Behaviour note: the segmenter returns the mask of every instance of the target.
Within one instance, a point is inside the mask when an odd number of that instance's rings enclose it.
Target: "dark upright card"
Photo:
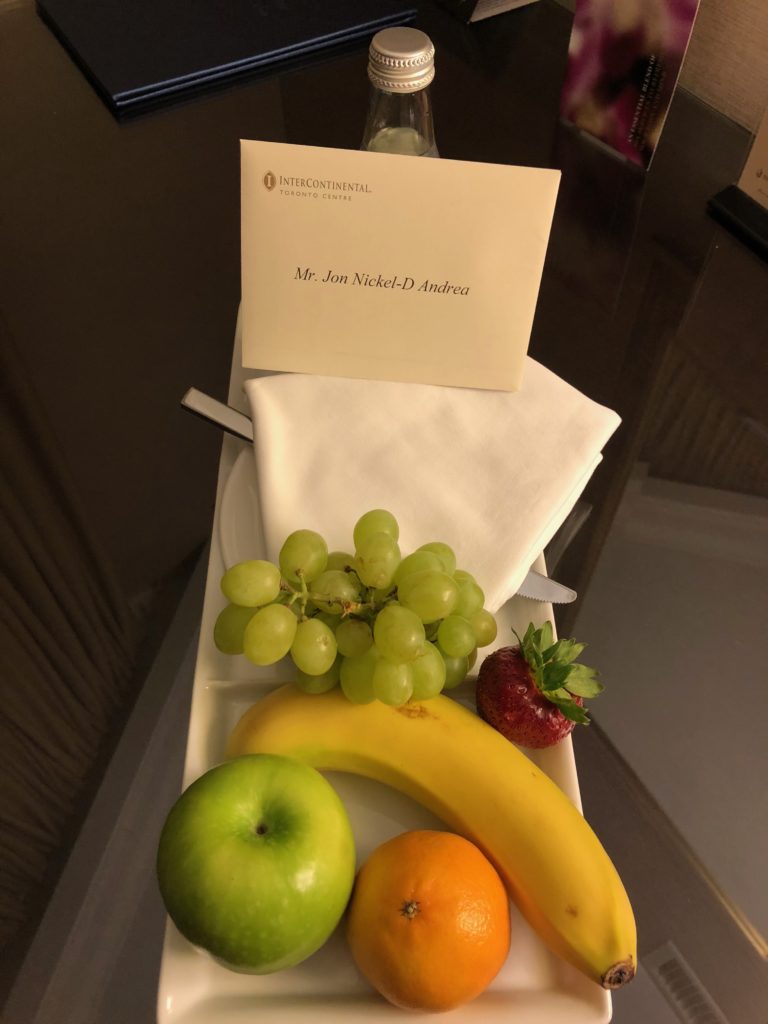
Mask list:
[[[627,159],[645,168],[649,166],[657,145],[672,98],[696,16],[699,0],[656,0],[652,2],[622,3],[611,0],[576,0],[566,76],[562,90],[561,111],[565,119]]]

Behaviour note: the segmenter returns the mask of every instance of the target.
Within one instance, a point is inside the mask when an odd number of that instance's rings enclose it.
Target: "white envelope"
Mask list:
[[[243,140],[242,145],[242,278],[243,366],[324,375],[507,390],[520,388],[560,176],[555,170],[411,157]]]

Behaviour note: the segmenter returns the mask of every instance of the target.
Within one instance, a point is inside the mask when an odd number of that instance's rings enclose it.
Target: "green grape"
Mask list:
[[[358,602],[360,597],[360,584],[355,574],[336,569],[325,569],[312,583],[311,589],[314,603],[324,611],[339,615],[343,612],[343,602]]]
[[[476,646],[476,637],[472,626],[468,620],[456,614],[451,614],[441,621],[438,631],[438,639],[440,647],[446,654],[452,657],[468,656]]]
[[[412,673],[413,687],[412,700],[427,700],[439,694],[443,688],[446,677],[446,665],[440,652],[434,644],[426,642],[421,654],[410,664]]]
[[[431,570],[423,570],[406,576],[398,588],[398,598],[402,604],[416,613],[423,622],[430,623],[446,617],[454,610],[458,597],[458,586],[448,573]]]
[[[362,704],[371,703],[375,698],[373,687],[373,673],[378,660],[378,656],[373,645],[366,653],[355,657],[345,657],[342,661],[340,671],[340,678],[341,688],[345,696],[353,703]]]
[[[373,635],[376,646],[381,654],[391,662],[399,663],[413,660],[421,652],[425,639],[425,630],[422,622],[416,613],[398,604],[389,604],[380,611],[374,623]]]
[[[244,653],[248,659],[258,665],[270,665],[278,661],[288,653],[297,631],[297,619],[290,609],[280,604],[270,604],[255,612],[245,629],[243,643]]]
[[[358,520],[353,529],[353,539],[356,549],[368,537],[377,533],[385,533],[392,537],[396,542],[399,538],[399,526],[393,514],[384,509],[375,509],[367,512]]]
[[[296,601],[291,603],[280,601],[279,603],[290,610],[293,615],[300,621],[305,616],[305,612],[303,612],[300,603]],[[306,614],[309,614],[311,610],[308,604]]]
[[[317,618],[311,618],[299,623],[290,650],[291,657],[298,668],[309,675],[320,675],[328,671],[336,658],[337,648],[335,637],[331,628]]]
[[[308,606],[307,616],[314,618],[326,624],[334,631],[340,620],[339,615],[331,612],[314,610],[314,605],[310,616],[310,613],[311,602]]]
[[[373,642],[373,637],[371,629],[367,622],[352,618],[344,619],[337,625],[335,635],[339,653],[346,657],[354,657],[365,653],[371,646]]]
[[[311,582],[325,570],[328,557],[327,545],[319,534],[311,530],[298,530],[290,534],[283,544],[279,556],[279,566],[284,577],[292,582],[299,582],[301,577],[307,582]]]
[[[481,609],[470,616],[469,620],[476,637],[477,642],[477,646],[482,647],[486,646],[494,641],[497,635],[497,624],[493,615],[485,609]]]
[[[468,670],[472,670],[477,660],[478,650],[475,646],[468,656]]]
[[[393,706],[400,706],[406,703],[411,697],[413,690],[412,674],[410,665],[402,663],[397,664],[389,661],[384,657],[377,661],[373,673],[373,690],[375,697],[383,703]]]
[[[402,559],[394,575],[393,582],[397,585],[408,575],[414,572],[422,571],[428,569],[442,571],[443,565],[440,559],[434,552],[428,551],[415,551]]]
[[[231,655],[243,654],[243,637],[246,626],[255,613],[255,609],[253,608],[230,604],[220,612],[215,623],[213,633],[215,646],[223,653]]]
[[[400,551],[396,541],[391,535],[381,532],[371,534],[364,538],[356,549],[355,560],[355,570],[362,583],[367,587],[380,588],[388,587],[392,582],[395,572],[400,561]]]
[[[445,665],[446,675],[444,689],[452,689],[459,685],[466,678],[469,668],[468,658],[466,656],[460,657],[452,657],[440,651],[442,657]]]
[[[453,574],[453,577],[458,584],[465,581],[472,582],[476,582],[475,577],[469,572],[459,568],[456,568]]]
[[[339,570],[344,571],[349,568],[353,568],[354,556],[348,552],[340,551],[334,551],[329,553],[326,569],[331,570]]]
[[[262,560],[251,560],[241,562],[227,569],[221,580],[221,589],[227,599],[234,604],[249,607],[257,607],[271,603],[280,593],[280,570],[270,562]]]
[[[416,550],[421,551],[430,551],[436,554],[440,560],[444,571],[451,577],[456,569],[456,557],[452,548],[443,542],[435,541],[423,545]]]
[[[455,573],[454,578],[458,585],[458,599],[454,610],[457,615],[467,618],[483,607],[485,597],[484,593],[475,581],[460,579],[458,581]]]
[[[302,691],[311,694],[318,694],[326,692],[336,687],[339,682],[342,657],[338,654],[331,666],[326,672],[319,675],[310,675],[297,668],[295,683]]]

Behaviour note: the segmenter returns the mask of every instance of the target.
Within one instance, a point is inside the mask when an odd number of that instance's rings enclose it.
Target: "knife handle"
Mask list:
[[[217,400],[195,388],[189,388],[180,401],[184,408],[203,419],[223,429],[227,432],[246,441],[253,442],[254,437],[252,421],[248,416]]]

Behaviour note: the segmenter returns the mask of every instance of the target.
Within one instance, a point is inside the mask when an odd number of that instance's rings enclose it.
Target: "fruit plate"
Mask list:
[[[312,1024],[319,1021],[396,1021],[406,1016],[377,995],[357,972],[348,950],[341,927],[318,952],[294,968],[262,977],[231,972],[188,943],[168,920],[163,949],[158,992],[158,1021],[162,1024],[236,1024],[257,1020],[262,1024]],[[227,736],[245,709],[292,675],[289,660],[264,669],[252,665],[243,658],[220,655],[211,641],[214,621],[225,602],[218,585],[226,564],[243,559],[264,557],[255,480],[255,463],[251,446],[229,437],[223,440],[213,532],[191,704],[183,782],[184,787],[222,759]],[[548,951],[512,906],[512,941],[509,958],[492,984],[478,999],[450,1013],[450,1018],[469,1024],[604,1024],[611,1019],[611,995]],[[352,775],[326,773],[347,807],[352,825],[360,864],[380,842],[409,829],[446,827],[421,806],[384,785]],[[580,809],[579,789],[570,737],[552,748],[535,753],[534,759]],[[509,642],[511,625],[521,632],[531,620],[538,625],[552,614],[548,605],[515,596],[497,615],[500,636],[483,654]],[[450,694],[472,708],[472,679]]]

